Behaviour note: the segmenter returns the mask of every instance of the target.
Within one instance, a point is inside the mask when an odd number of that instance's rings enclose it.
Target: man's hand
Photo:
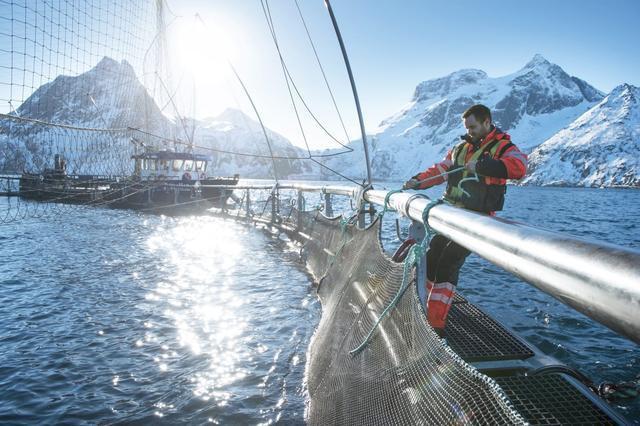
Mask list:
[[[411,178],[413,179],[410,179],[404,183],[402,189],[416,189],[418,185],[419,181],[415,179]]]
[[[494,159],[485,157],[477,162],[476,167],[476,173],[479,175],[504,179],[508,179],[508,175],[506,167],[503,161],[498,159]]]
[[[476,165],[477,161],[472,160],[465,164],[465,169],[470,172],[472,173],[476,173]]]

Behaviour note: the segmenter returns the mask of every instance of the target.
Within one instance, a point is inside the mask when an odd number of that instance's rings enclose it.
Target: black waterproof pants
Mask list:
[[[459,271],[470,253],[470,251],[449,239],[439,234],[438,234],[431,239],[426,256],[427,272],[427,279],[433,283],[447,282],[457,286]]]

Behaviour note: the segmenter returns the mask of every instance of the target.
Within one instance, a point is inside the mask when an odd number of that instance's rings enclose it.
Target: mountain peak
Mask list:
[[[638,108],[638,101],[640,98],[640,88],[634,86],[627,83],[623,83],[613,89],[602,102],[601,105],[605,105],[615,109],[621,108],[623,110],[628,112]]]
[[[640,89],[629,84],[624,83],[613,89],[601,102],[594,106],[566,127],[545,141],[534,150],[529,157],[529,172],[523,183],[539,185],[562,185],[600,187],[619,185],[634,187],[640,187],[640,171],[637,160],[637,152],[640,145],[638,134],[640,119]]]
[[[117,61],[110,57],[105,56],[98,63],[94,68],[89,71],[89,73],[105,73],[135,76],[135,72],[132,66],[124,59],[120,62]]]
[[[446,96],[453,90],[455,90],[463,86],[473,84],[488,77],[485,71],[477,69],[462,69],[451,73],[447,76],[430,80],[424,81],[416,87],[413,98],[414,101],[420,101],[432,98]]]
[[[634,86],[627,83],[624,83],[617,86],[611,91],[611,95],[617,96],[619,95],[623,95],[627,93],[633,94],[637,94],[640,89],[640,88]]]
[[[524,68],[533,68],[541,66],[547,66],[552,64],[545,58],[540,54],[535,54],[531,60],[526,64]]]
[[[117,61],[110,57],[106,56],[104,56],[98,63],[94,68],[110,68],[117,67],[120,65]]]
[[[226,108],[223,112],[214,118],[215,121],[222,121],[227,122],[238,125],[242,125],[246,122],[250,123],[256,121],[247,115],[244,111],[234,108]]]
[[[468,77],[479,79],[486,78],[487,74],[483,70],[471,68],[466,68],[453,72],[444,78],[452,79]]]

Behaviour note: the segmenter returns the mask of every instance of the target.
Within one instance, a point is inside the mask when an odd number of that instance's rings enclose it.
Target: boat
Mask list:
[[[131,178],[112,183],[106,200],[113,208],[127,208],[165,214],[187,213],[200,211],[215,207],[225,209],[228,198],[232,196],[233,190],[230,186],[236,186],[240,176],[237,174],[232,177],[211,177],[208,171],[211,157],[200,154],[160,150],[136,154],[131,157],[134,161],[134,172]]]
[[[210,157],[206,155],[165,150],[160,150],[134,154],[131,158],[134,162],[134,171],[131,176],[119,177],[92,175],[71,175],[67,173],[66,162],[61,154],[54,155],[54,167],[45,169],[42,173],[22,173],[19,183],[19,196],[31,200],[72,204],[84,204],[105,205],[113,208],[132,209],[161,214],[197,213],[214,207],[224,209],[228,199],[232,197],[233,187],[239,182],[239,174],[232,177],[214,177],[209,174]]]
[[[22,198],[38,201],[57,202],[71,204],[82,204],[95,202],[101,199],[103,193],[109,189],[111,178],[107,176],[91,175],[67,175],[66,161],[61,154],[54,154],[54,168],[45,168],[42,173],[23,172],[19,178],[18,195]]]

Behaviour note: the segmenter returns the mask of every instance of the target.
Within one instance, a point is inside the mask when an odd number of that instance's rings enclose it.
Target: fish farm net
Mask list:
[[[168,65],[166,6],[162,0],[147,0],[138,2],[89,0],[80,2],[64,0],[54,2],[22,0],[2,0],[0,22],[0,225],[29,218],[54,217],[67,210],[66,203],[77,205],[105,205],[105,197],[117,198],[109,188],[109,184],[129,177],[134,170],[132,155],[149,147],[173,148],[177,137],[173,128],[157,120],[171,102],[173,80]]]
[[[307,385],[309,397],[308,422],[313,424],[526,424],[495,381],[474,369],[451,350],[427,323],[416,291],[414,274],[406,292],[382,320],[363,349],[356,353],[350,353],[363,343],[379,318],[403,286],[403,264],[394,262],[384,253],[379,239],[381,220],[376,220],[364,230],[339,218],[330,219],[317,212],[305,212],[298,216],[298,231],[310,238],[303,247],[303,255],[311,272],[319,283],[318,293],[323,306],[322,318],[309,348],[307,364]]]
[[[322,126],[330,139],[342,147],[339,151],[327,153],[295,148],[266,128],[257,136],[253,116],[262,122],[258,109],[249,117],[240,111],[254,103],[240,76],[244,71],[229,64],[227,71],[211,69],[212,74],[228,79],[232,68],[238,84],[224,84],[225,95],[235,99],[236,106],[216,119],[217,125],[196,119],[195,81],[179,52],[184,51],[184,26],[208,34],[208,26],[198,13],[188,24],[186,16],[175,15],[165,0],[130,1],[126,0],[61,0],[53,2],[42,0],[0,0],[0,187],[0,226],[32,218],[58,217],[70,208],[64,204],[133,208],[149,211],[160,205],[160,214],[183,205],[187,210],[207,204],[221,205],[227,196],[216,189],[184,188],[182,184],[211,186],[229,184],[236,176],[268,178],[313,174],[326,177],[341,174],[323,163],[326,158],[354,151],[348,145],[349,138],[343,123],[346,139],[342,142]],[[274,47],[278,47],[268,7],[264,9],[268,25],[266,36],[273,37]],[[192,159],[178,158],[157,157],[160,152],[194,155]],[[244,108],[235,96],[242,86]],[[206,49],[216,50],[216,40],[209,40]],[[193,83],[194,91],[188,95],[188,83]],[[316,116],[308,109],[316,124],[321,125]],[[287,85],[294,79],[287,74]],[[298,92],[302,104],[308,107]],[[188,193],[192,189],[196,199]]]

